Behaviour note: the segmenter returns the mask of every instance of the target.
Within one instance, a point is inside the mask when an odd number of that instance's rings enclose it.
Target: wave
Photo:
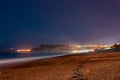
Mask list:
[[[12,59],[8,59],[0,60],[0,67],[7,65],[12,64],[20,63],[27,62],[40,59],[43,59],[57,57],[66,55],[68,54],[63,54],[59,55],[55,55],[47,56],[33,57],[21,58]]]

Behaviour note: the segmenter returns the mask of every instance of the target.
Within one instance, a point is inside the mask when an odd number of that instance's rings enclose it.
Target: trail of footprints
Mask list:
[[[84,69],[84,64],[86,64],[89,59],[90,58],[86,59],[85,61],[81,62],[81,64],[77,67],[79,68],[77,68],[73,71],[74,73],[73,72],[73,77],[72,77],[68,80],[89,80],[85,78],[84,78],[81,72],[80,71],[83,67]]]
[[[72,76],[70,80],[87,80],[83,78],[81,73],[80,72],[78,67],[75,71],[74,69],[73,78]]]
[[[80,73],[80,69],[84,66],[80,65],[79,64],[78,68],[73,71],[74,72],[73,75],[69,80],[88,80],[83,77],[81,71]]]

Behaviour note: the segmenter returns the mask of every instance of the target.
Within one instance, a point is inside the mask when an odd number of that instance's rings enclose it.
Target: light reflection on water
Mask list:
[[[41,59],[53,57],[61,56],[71,54],[76,54],[74,53],[78,54],[80,52],[76,51],[78,52],[74,51],[70,52],[72,51],[64,51],[62,52],[41,52],[27,53],[0,53],[0,67],[4,65],[5,63],[5,65],[8,64],[14,63],[25,62],[33,60]]]
[[[18,58],[22,58],[35,57],[48,56],[57,55],[64,54],[66,53],[60,52],[35,52],[33,53],[0,53],[0,60],[7,59],[13,59]]]
[[[33,53],[0,53],[0,67],[4,65],[14,63],[25,62],[33,60],[41,59],[53,57],[61,56],[66,55],[65,53],[61,52],[35,52]]]
[[[12,59],[8,59],[0,60],[0,67],[6,66],[7,65],[21,63],[26,62],[34,60],[42,59],[56,57],[65,55],[67,54],[63,54],[59,55],[55,55],[47,56],[43,56],[39,57],[41,56],[37,57],[32,57],[20,58]]]

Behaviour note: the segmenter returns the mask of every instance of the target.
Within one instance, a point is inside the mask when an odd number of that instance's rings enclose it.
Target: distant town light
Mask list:
[[[118,45],[120,45],[120,43],[115,43]]]
[[[72,46],[79,48],[82,46],[79,45],[69,45]]]
[[[31,52],[31,49],[18,49],[17,52],[23,52],[24,53]]]
[[[111,47],[106,47],[105,50],[107,50],[111,49]]]
[[[94,52],[96,50],[92,49],[87,49],[89,50],[85,49],[87,50],[74,50],[70,52],[73,53],[81,53],[90,52]]]

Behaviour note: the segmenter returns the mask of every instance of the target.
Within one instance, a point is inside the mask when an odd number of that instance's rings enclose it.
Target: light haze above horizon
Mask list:
[[[42,43],[54,43],[71,44],[97,44],[95,43],[102,44],[112,44],[120,41],[120,35],[119,37],[120,31],[120,1],[118,0],[1,0],[0,3],[0,48],[5,48],[16,47],[14,48],[23,47],[34,47],[38,46]]]

